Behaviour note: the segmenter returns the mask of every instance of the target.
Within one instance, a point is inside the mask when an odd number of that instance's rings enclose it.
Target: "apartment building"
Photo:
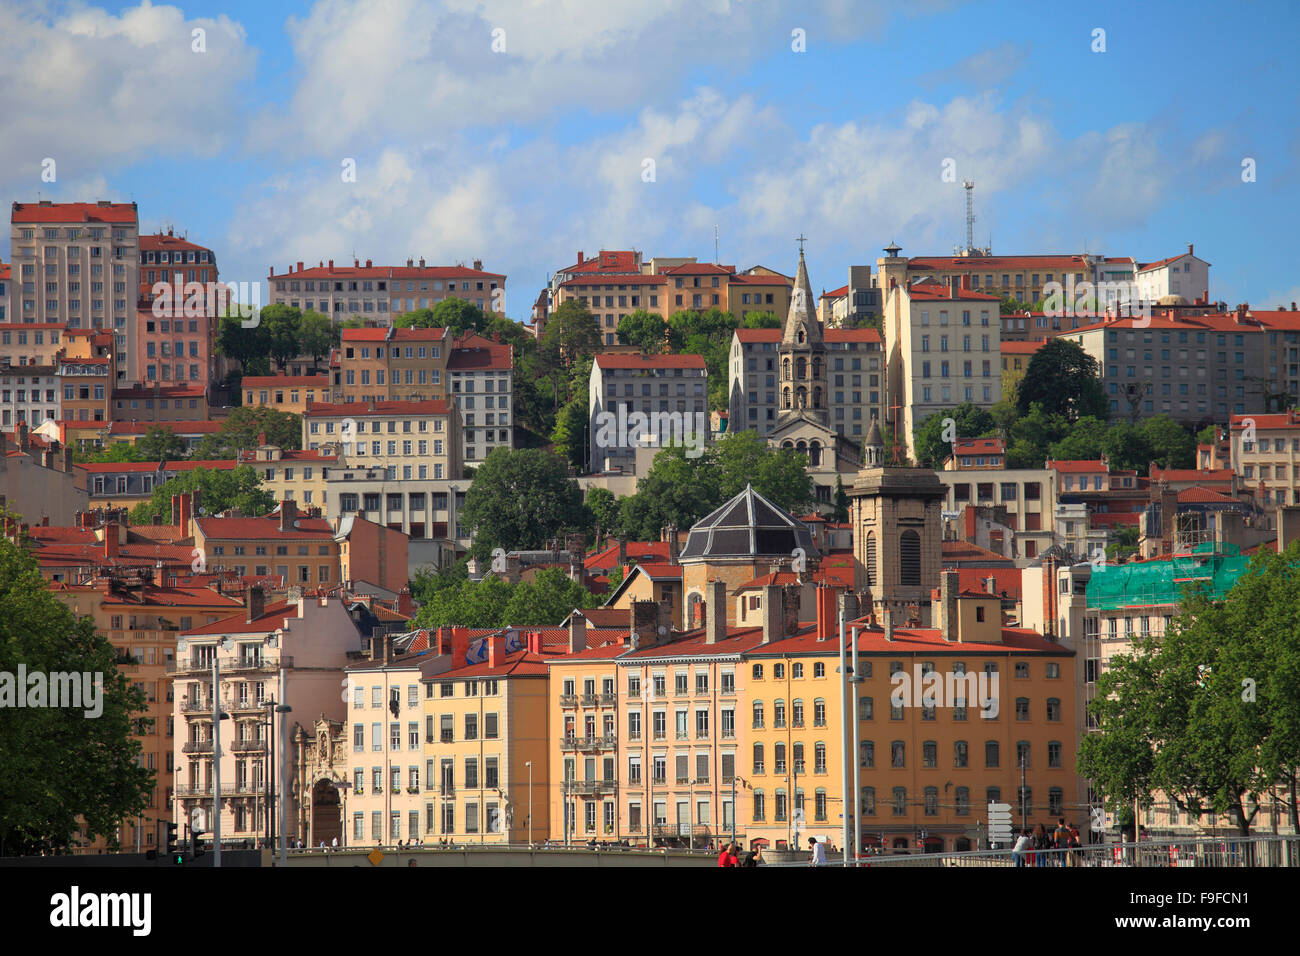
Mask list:
[[[1142,302],[1157,303],[1166,297],[1179,297],[1186,302],[1207,302],[1209,298],[1208,270],[1211,264],[1194,255],[1194,245],[1189,243],[1186,253],[1154,262],[1138,265],[1133,275]]]
[[[464,463],[476,466],[497,448],[513,448],[513,346],[500,344],[497,334],[490,340],[478,335],[470,334],[456,341],[447,361],[447,377],[452,398],[463,415]]]
[[[374,400],[425,400],[445,397],[447,364],[453,345],[449,330],[440,328],[389,328],[342,329],[333,401],[345,403]]]
[[[957,438],[952,445],[952,452],[943,464],[943,470],[958,471],[1001,469],[1005,467],[1006,446],[1004,438]]]
[[[60,418],[68,421],[89,422],[109,422],[111,415],[109,395],[113,392],[111,360],[107,357],[93,358],[62,359],[58,366],[58,389],[61,394]]]
[[[420,566],[440,567],[455,560],[469,549],[472,542],[467,530],[462,528],[459,520],[469,483],[458,479],[391,479],[387,468],[346,465],[323,469],[323,491],[314,499],[326,515],[337,516],[360,515],[408,536],[409,571],[412,577]]]
[[[406,266],[375,266],[370,259],[363,265],[356,258],[352,267],[321,262],[316,268],[305,268],[301,261],[284,273],[268,272],[269,301],[331,316],[336,323],[351,318],[361,319],[369,326],[388,327],[393,317],[421,309],[431,308],[449,297],[460,298],[485,311],[504,311],[505,275],[482,271],[482,262],[476,259],[472,269],[461,266],[427,266],[422,257],[417,264],[408,258]]]
[[[64,327],[59,323],[31,324],[22,325],[0,324],[0,371],[32,365],[54,365],[63,344]]]
[[[1116,318],[1061,335],[1077,343],[1097,361],[1113,416],[1137,419],[1163,413],[1189,425],[1228,420],[1230,415],[1263,413],[1286,385],[1279,378],[1280,354],[1277,333],[1243,308],[1230,313],[1175,316],[1165,312],[1146,319]]]
[[[238,463],[232,460],[186,460],[182,461],[88,463],[73,465],[81,487],[88,493],[91,506],[98,508],[130,508],[151,498],[156,488],[181,473],[198,468],[209,470],[233,470]]]
[[[20,284],[11,295],[11,320],[21,323],[56,324],[74,328],[111,330],[116,340],[115,384],[138,382],[140,374],[135,350],[135,313],[139,282],[138,210],[135,203],[56,203],[43,199],[37,203],[12,203],[11,221],[12,282]]]
[[[1024,378],[1034,354],[1042,347],[1044,341],[1009,341],[1004,338],[1000,345],[1002,369],[1002,386],[1003,394],[1009,397],[1015,394],[1020,381]]]
[[[343,602],[329,597],[306,598],[298,590],[289,601],[267,606],[261,588],[249,588],[245,612],[180,632],[173,668],[176,698],[173,709],[176,779],[173,819],[179,824],[190,823],[192,810],[200,808],[207,833],[212,834],[214,803],[219,801],[223,842],[255,844],[266,833],[267,811],[287,800],[288,839],[299,837],[306,814],[300,803],[308,795],[291,786],[285,793],[278,768],[287,765],[288,780],[298,779],[297,748],[290,746],[295,726],[320,715],[337,721],[346,717],[346,705],[340,693],[346,665],[362,651],[362,636]],[[220,794],[215,793],[213,715],[215,704],[231,719],[221,721]],[[275,767],[271,762],[271,702],[292,708],[291,714],[276,715],[274,732]],[[221,690],[214,695],[213,660],[217,662]]]
[[[258,577],[274,574],[296,586],[329,587],[341,583],[340,546],[335,536],[335,530],[324,518],[301,515],[294,501],[286,500],[271,514],[260,517],[193,517],[188,528],[194,539],[194,548],[202,554],[207,570],[214,571],[233,569],[237,576],[253,575]]]
[[[724,308],[741,321],[748,312],[770,313],[780,317],[788,314],[793,285],[792,278],[761,267],[755,267],[743,273],[737,273],[729,275],[726,290],[726,304]]]
[[[860,445],[873,419],[883,420],[885,403],[885,361],[881,334],[872,328],[850,329],[827,327],[823,332],[828,370],[826,376],[828,424],[843,437]],[[737,329],[733,335],[729,360],[729,417],[734,429],[752,429],[765,436],[776,428],[780,415],[778,380],[782,329]]]
[[[263,441],[256,448],[239,451],[237,463],[251,466],[257,473],[263,489],[271,493],[276,501],[291,500],[304,506],[324,509],[326,482],[330,471],[343,462],[333,445],[325,449],[287,450]]]
[[[207,395],[206,384],[165,386],[155,381],[151,386],[136,386],[114,389],[111,394],[111,413],[113,421],[144,422],[166,422],[205,421],[210,419],[211,411]]]
[[[605,445],[599,440],[604,416],[615,416],[625,423],[636,413],[646,416],[644,431],[655,431],[653,422],[675,420],[651,416],[673,413],[680,425],[688,424],[703,444],[708,427],[708,395],[707,370],[703,357],[698,355],[650,355],[605,353],[595,357],[592,366],[589,394],[589,414],[592,439],[587,467],[594,472],[621,470],[634,473],[636,468],[636,442],[644,439],[629,432],[630,426],[617,428],[618,437],[628,440]],[[656,431],[665,446],[673,435]]]
[[[462,477],[464,445],[461,433],[461,415],[455,404],[444,399],[419,401],[371,401],[363,403],[315,403],[303,415],[303,448],[314,451],[326,444],[339,446],[348,463],[359,466],[386,468],[391,480],[458,478]]]
[[[333,393],[328,375],[310,376],[247,376],[240,381],[240,389],[243,394],[243,404],[247,406],[260,406],[300,415],[304,413],[309,405],[316,402],[331,402]]]
[[[204,285],[219,282],[219,271],[214,253],[211,249],[190,241],[185,235],[176,236],[170,227],[165,234],[160,230],[156,233],[139,236],[139,250],[140,254],[138,298],[142,305],[153,301],[155,283],[164,282],[173,285],[173,300],[182,295],[186,284],[196,282]]]
[[[892,286],[887,291],[885,324],[888,347],[889,406],[897,406],[896,433],[906,441],[909,456],[916,457],[914,429],[930,415],[950,412],[957,405],[969,403],[986,410],[1001,400],[999,297],[971,289],[954,276],[948,285],[929,282]]]
[[[849,280],[847,284],[831,291],[822,293],[818,302],[818,316],[826,329],[855,327],[873,317],[880,317],[883,312],[882,290],[875,284],[870,265],[849,266]]]
[[[1283,413],[1232,416],[1229,429],[1232,472],[1240,479],[1243,487],[1260,489],[1260,499],[1266,505],[1300,504],[1300,413],[1291,410]]]
[[[12,432],[0,427],[0,507],[12,515],[20,516],[32,525],[47,520],[56,526],[73,524],[76,514],[88,508],[89,496],[72,465],[70,451],[57,441],[32,435],[25,425],[20,424]]]
[[[35,428],[48,421],[60,419],[60,370],[58,366],[24,365],[16,367],[9,366],[0,368],[0,427],[11,430],[20,422],[27,424],[29,428]]]
[[[617,328],[620,321],[630,313],[640,310],[657,314],[667,319],[675,309],[670,307],[668,293],[669,279],[664,275],[613,273],[604,271],[595,274],[584,273],[560,283],[554,295],[554,308],[571,299],[577,300],[592,313],[604,337],[604,345],[609,346],[617,344]]]
[[[204,388],[215,375],[214,340],[219,319],[207,315],[207,306],[189,310],[180,305],[156,315],[152,307],[141,307],[136,314],[136,362],[145,383],[191,383]],[[201,311],[197,316],[186,312]]]
[[[117,568],[109,575],[85,584],[51,584],[50,594],[66,605],[78,617],[92,617],[96,630],[115,646],[117,667],[132,688],[140,692],[146,702],[133,737],[142,747],[136,762],[156,775],[144,813],[120,821],[118,833],[123,848],[156,849],[160,838],[160,823],[171,820],[175,765],[175,722],[172,678],[179,632],[232,616],[240,609],[240,602],[211,588],[176,586],[155,582],[150,572]],[[102,851],[107,848],[103,840],[91,844],[87,852]]]

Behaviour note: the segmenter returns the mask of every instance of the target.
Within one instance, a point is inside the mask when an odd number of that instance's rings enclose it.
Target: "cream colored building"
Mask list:
[[[326,483],[330,470],[344,464],[336,446],[327,445],[322,448],[307,450],[284,450],[273,444],[261,444],[257,448],[239,452],[239,464],[247,464],[257,472],[264,490],[270,492],[276,501],[292,500],[305,508],[312,507],[321,508],[325,514]]]
[[[1231,420],[1230,431],[1231,468],[1246,488],[1262,489],[1261,500],[1266,508],[1270,505],[1300,504],[1300,414],[1293,410],[1284,413],[1245,415],[1234,415]]]
[[[303,448],[314,451],[326,444],[339,445],[346,460],[353,465],[387,468],[391,480],[461,478],[463,458],[461,415],[454,403],[439,399],[416,402],[409,401],[330,404],[316,403],[303,414]]]

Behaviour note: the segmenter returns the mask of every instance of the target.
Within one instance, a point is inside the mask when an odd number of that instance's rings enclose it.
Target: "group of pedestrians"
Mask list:
[[[1074,824],[1067,824],[1062,816],[1053,832],[1049,834],[1043,824],[1038,824],[1033,831],[1023,830],[1015,843],[1012,852],[1016,867],[1031,866],[1077,866],[1081,844],[1079,830]],[[1051,850],[1062,851],[1056,853],[1046,852]]]
[[[761,864],[761,847],[755,847],[754,850],[742,853],[738,842],[732,842],[728,844],[724,844],[718,858],[718,867],[755,867]]]

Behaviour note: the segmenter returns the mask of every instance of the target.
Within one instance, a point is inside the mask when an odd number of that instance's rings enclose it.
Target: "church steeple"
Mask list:
[[[815,303],[807,271],[802,245],[802,236],[797,271],[792,292],[790,306],[784,325],[782,343],[788,345],[797,345],[820,344],[822,340],[821,327],[816,315]]]

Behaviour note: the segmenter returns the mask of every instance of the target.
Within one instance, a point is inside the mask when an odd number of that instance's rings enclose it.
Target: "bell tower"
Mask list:
[[[799,236],[800,249],[797,272],[779,349],[780,373],[780,387],[778,420],[801,413],[808,413],[819,423],[825,425],[829,420],[825,346],[821,324],[817,316],[802,247],[805,237]]]

